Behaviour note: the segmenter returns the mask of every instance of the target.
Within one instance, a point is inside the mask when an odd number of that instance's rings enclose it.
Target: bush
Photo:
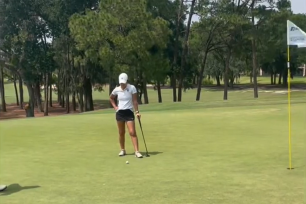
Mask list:
[[[202,85],[213,85],[213,80],[206,78],[205,77],[202,81]]]

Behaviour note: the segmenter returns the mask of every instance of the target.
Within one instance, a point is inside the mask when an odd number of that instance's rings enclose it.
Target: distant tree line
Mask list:
[[[149,104],[147,84],[152,84],[156,87],[158,102],[162,102],[161,86],[167,84],[173,88],[173,102],[183,101],[183,91],[190,88],[197,88],[195,100],[199,101],[201,97],[201,87],[212,79],[216,80],[218,86],[224,85],[223,99],[228,100],[228,88],[234,86],[234,80],[242,74],[249,76],[254,88],[254,98],[258,97],[257,77],[260,68],[271,75],[271,84],[287,84],[286,20],[289,19],[306,31],[306,14],[292,14],[290,1],[286,0],[245,0],[221,0],[217,1],[205,0],[116,0],[108,1],[86,0],[30,0],[26,1],[16,0],[0,0],[0,81],[1,111],[6,111],[4,78],[8,78],[14,83],[17,103],[21,108],[27,108],[27,117],[34,117],[34,107],[48,116],[48,108],[53,106],[52,91],[57,93],[57,102],[69,112],[77,109],[82,112],[94,110],[92,90],[102,91],[105,84],[109,84],[109,93],[117,84],[117,75],[122,72],[128,73],[130,81],[137,87],[139,103]],[[299,66],[306,62],[305,49],[291,48],[291,72],[294,74]],[[30,100],[25,103],[23,95],[23,84],[27,88]],[[192,16],[198,16],[199,20],[192,23]]]

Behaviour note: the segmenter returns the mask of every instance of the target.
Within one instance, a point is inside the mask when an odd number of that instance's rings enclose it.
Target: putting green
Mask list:
[[[151,158],[136,159],[132,154],[132,145],[130,139],[126,139],[128,155],[121,158],[117,156],[119,149],[116,126],[112,110],[106,110],[77,115],[1,121],[0,126],[1,133],[0,138],[0,183],[10,185],[5,193],[0,193],[0,203],[19,204],[65,204],[69,203],[78,204],[136,204],[140,203],[161,204],[195,203],[224,204],[301,204],[305,199],[305,175],[306,171],[305,156],[305,125],[306,119],[305,98],[295,98],[292,107],[292,149],[294,170],[288,171],[288,127],[286,99],[284,95],[281,100],[275,99],[232,101],[214,101],[202,103],[176,103],[154,104],[141,107],[143,128]],[[144,147],[138,124],[137,127],[141,148],[144,152]]]

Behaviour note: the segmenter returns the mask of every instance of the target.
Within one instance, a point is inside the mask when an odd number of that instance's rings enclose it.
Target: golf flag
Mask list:
[[[291,21],[287,20],[287,43],[288,47],[290,45],[298,46],[299,48],[302,47],[306,47],[306,33],[301,29],[293,23]]]
[[[290,80],[291,76],[290,69],[290,45],[292,46],[296,46],[300,48],[306,47],[306,33],[301,29],[293,23],[291,21],[287,20],[287,55],[288,61],[287,65],[288,69],[288,117],[289,141],[289,170],[294,169],[293,167],[292,169],[292,162],[291,133],[291,107]]]

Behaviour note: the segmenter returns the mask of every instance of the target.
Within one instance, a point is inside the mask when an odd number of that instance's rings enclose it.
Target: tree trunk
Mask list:
[[[220,76],[218,75],[216,76],[217,86],[221,86],[220,80]]]
[[[44,112],[42,104],[42,99],[41,101],[42,96],[41,98],[40,85],[38,81],[35,85],[34,92],[34,93],[36,97],[36,101],[38,109],[38,111],[43,112]]]
[[[171,83],[173,91],[173,102],[176,102],[177,100],[177,96],[176,92],[177,92],[176,82],[177,78],[176,74],[178,65],[177,61],[178,59],[179,40],[180,28],[180,24],[182,19],[182,15],[184,3],[184,0],[181,0],[180,3],[177,13],[176,24],[175,40],[174,45],[174,54],[172,66],[172,74]]]
[[[226,60],[226,64],[224,76],[224,95],[223,99],[226,100],[228,99],[228,83],[229,79],[228,78],[230,77],[228,77],[230,62],[231,54],[231,50],[229,50],[227,56]]]
[[[176,82],[176,76],[173,72],[173,75],[171,77],[171,85],[173,92],[173,102],[176,102],[177,100],[177,89],[176,85],[177,87]]]
[[[143,93],[144,99],[144,104],[149,104],[149,101],[147,89],[146,82],[142,82],[144,83]]]
[[[143,104],[142,100],[142,97],[143,93],[141,89],[139,93],[138,97],[139,95],[138,100],[138,104],[141,104],[139,105]]]
[[[272,71],[270,74],[270,79],[271,85],[275,84],[273,82],[274,76]]]
[[[279,85],[282,84],[282,73],[279,73],[279,77],[278,82]]]
[[[52,107],[53,106],[52,101],[52,92],[53,94],[52,89],[52,83],[50,83],[49,86],[49,107]],[[52,75],[50,73],[49,78],[51,82],[52,80],[51,79]]]
[[[20,109],[21,109],[25,108],[23,107],[24,103],[23,105],[24,101],[24,97],[23,93],[24,95],[23,88],[23,81],[21,77],[22,76],[18,76],[19,78],[18,82],[19,80],[19,87],[20,101]]]
[[[61,105],[61,101],[62,103],[61,98],[61,92],[58,88],[57,95],[57,101],[59,105]]]
[[[276,85],[276,79],[277,75],[275,71],[274,74],[274,79],[273,84]]]
[[[194,12],[194,8],[195,6],[196,0],[192,0],[190,10],[188,19],[187,26],[184,39],[184,45],[182,53],[181,62],[180,75],[179,79],[178,96],[178,101],[181,102],[182,100],[182,90],[183,86],[184,74],[185,67],[188,48],[188,44],[190,29],[192,17]]]
[[[70,102],[69,93],[66,93],[65,96],[65,101],[66,105],[65,103],[66,113],[69,114],[70,112]]]
[[[144,104],[149,104],[149,101],[147,89],[147,84],[146,77],[143,73],[143,77],[142,81],[143,85],[142,84],[143,88],[144,102]]]
[[[256,47],[256,43],[254,37],[252,39],[252,47],[253,69],[253,77],[254,93],[254,98],[258,98],[258,92],[257,75],[257,60],[256,51],[257,53]]]
[[[66,77],[63,77],[63,81],[62,79],[63,82],[61,87],[62,87],[60,94],[60,98],[61,96],[60,100],[60,104],[63,109],[65,106],[65,99],[66,85]]]
[[[75,90],[72,94],[72,105],[73,111],[76,111],[76,99],[75,96],[76,98],[75,94],[76,96]]]
[[[3,68],[0,64],[0,92],[1,96],[0,94],[1,98],[1,110],[4,112],[8,111],[6,109],[5,95],[4,82],[3,69]]]
[[[26,117],[34,117],[34,103],[35,99],[34,90],[32,86],[33,85],[31,85],[27,82],[26,81],[26,86],[28,90],[29,100],[28,104],[26,104],[24,108],[26,112]]]
[[[136,84],[137,84],[136,88],[138,93],[137,100],[138,104],[140,104],[141,106],[142,102],[142,97],[143,91],[142,84],[139,80]]]
[[[288,70],[287,68],[284,72],[283,77],[283,85],[287,85],[288,83]],[[291,70],[290,69],[290,71],[291,71]],[[289,77],[290,77],[290,76],[289,75]]]
[[[254,94],[254,98],[258,98],[258,92],[257,75],[257,53],[256,42],[255,35],[257,28],[256,30],[255,23],[255,19],[253,9],[254,11],[254,7],[257,1],[253,0],[251,5],[252,21],[252,30],[253,30],[251,42],[252,42],[252,52],[253,76]]]
[[[84,112],[84,97],[83,90],[81,87],[77,94],[77,97],[79,105],[79,110],[80,112]]]
[[[158,98],[158,102],[161,103],[162,103],[162,99],[161,90],[161,86],[160,81],[157,81],[157,86]]]
[[[61,96],[61,103],[60,103],[62,108],[63,108],[67,107],[65,105],[65,96],[63,93]]]
[[[18,90],[16,82],[16,76],[14,73],[13,79],[14,83],[14,87],[16,99],[16,103],[18,107],[20,105],[19,101],[19,97]]]
[[[62,100],[60,99],[62,99],[61,94],[62,96],[61,92],[62,94],[60,83],[60,79],[59,81],[60,77],[60,74],[58,74],[57,90],[57,101],[59,105],[63,105],[61,104]]]
[[[207,58],[207,53],[208,55],[207,48],[204,55],[204,56],[201,63],[201,68],[199,74],[198,80],[197,89],[196,101],[199,101],[200,99],[202,84],[203,78],[205,67],[206,62]]]
[[[69,90],[69,84],[68,77],[65,77],[65,103],[66,113],[69,114],[70,112],[70,105]]]
[[[45,92],[44,107],[44,116],[48,116],[48,107],[49,103],[48,105],[49,93],[49,74],[47,74],[49,73],[45,74],[45,82],[44,86],[45,84],[44,88]]]
[[[198,84],[196,82],[197,77],[196,73],[193,77],[193,81],[192,84],[194,85]]]
[[[233,72],[232,70],[228,70],[230,71],[229,83],[230,81],[229,86],[229,87],[233,88],[234,81],[234,77]]]
[[[93,105],[92,90],[92,86],[90,78],[84,77],[84,84],[83,84],[85,100],[85,111],[93,111],[94,109]]]
[[[63,99],[62,103],[63,103],[67,114],[71,113],[70,112],[70,105],[69,92],[67,91],[65,91],[65,93],[62,98]]]
[[[87,93],[85,88],[83,88],[83,92],[84,102],[84,110],[85,112],[88,111],[88,105],[89,107],[87,97]]]

